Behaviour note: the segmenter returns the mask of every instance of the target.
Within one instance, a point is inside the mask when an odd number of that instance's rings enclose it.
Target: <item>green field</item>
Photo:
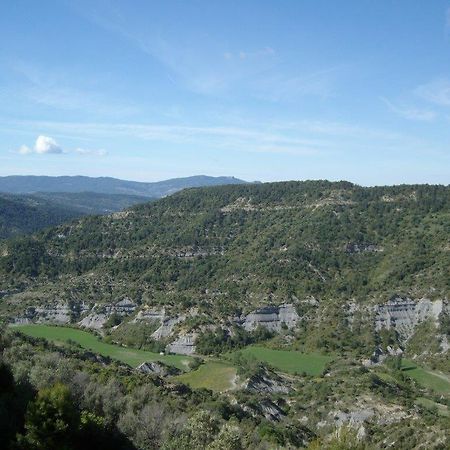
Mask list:
[[[405,374],[413,379],[423,386],[432,390],[440,394],[450,394],[450,383],[449,379],[445,375],[441,375],[426,369],[420,367],[416,365],[413,361],[409,360],[402,360],[402,369]]]
[[[250,346],[240,351],[241,355],[252,357],[260,361],[267,363],[274,368],[283,372],[294,374],[295,373],[302,373],[304,372],[309,375],[320,375],[323,371],[327,363],[333,359],[328,356],[311,353],[307,354],[295,351],[277,350],[256,346]]]
[[[229,390],[235,386],[234,382],[236,375],[236,368],[224,362],[218,361],[207,361],[194,371],[180,375],[176,379],[182,383],[189,385],[192,388],[204,388],[212,390],[216,392],[221,392]]]
[[[153,352],[104,343],[91,333],[84,331],[67,327],[43,325],[37,325],[25,325],[15,326],[14,329],[23,333],[29,336],[48,339],[53,342],[60,343],[71,340],[77,343],[84,348],[104,356],[107,356],[134,367],[146,361],[159,361],[176,367],[185,371],[191,357],[180,355],[161,355]]]
[[[415,403],[428,409],[436,409],[439,415],[446,417],[450,417],[450,412],[449,408],[445,405],[438,403],[426,398],[420,397],[415,400]]]

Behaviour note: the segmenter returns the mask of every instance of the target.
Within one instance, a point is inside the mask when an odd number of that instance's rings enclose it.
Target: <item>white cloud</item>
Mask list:
[[[36,140],[34,147],[30,148],[28,145],[23,145],[15,152],[23,155],[36,154],[42,155],[51,154],[72,154],[84,156],[107,156],[107,151],[103,149],[92,149],[76,148],[73,150],[64,150],[56,141],[56,140],[50,137],[42,135],[39,135]]]
[[[445,78],[440,78],[434,80],[429,83],[420,86],[415,89],[414,93],[427,101],[433,103],[443,106],[450,106],[450,80]]]
[[[388,106],[391,111],[400,116],[404,118],[409,120],[422,121],[431,121],[435,119],[437,115],[435,111],[430,110],[407,107],[402,106],[400,107],[395,105],[386,98],[381,98],[382,101]]]
[[[306,156],[336,154],[341,154],[347,151],[377,151],[381,148],[386,152],[408,147],[413,152],[430,151],[431,144],[420,138],[388,130],[368,127],[345,123],[308,120],[290,122],[268,121],[263,123],[248,118],[227,126],[198,126],[158,124],[74,122],[35,122],[31,121],[11,122],[17,126],[43,130],[49,133],[66,133],[74,135],[79,139],[86,137],[97,140],[122,139],[126,138],[163,143],[168,143],[185,147],[193,144],[199,147],[218,150],[254,153],[276,153],[293,154]]]
[[[41,135],[36,139],[34,148],[35,152],[39,154],[59,154],[64,153],[62,149],[53,138]]]

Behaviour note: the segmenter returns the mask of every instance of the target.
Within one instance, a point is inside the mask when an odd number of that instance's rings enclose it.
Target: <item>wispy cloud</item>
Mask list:
[[[266,57],[270,57],[276,54],[275,50],[271,47],[265,47],[254,51],[250,51],[240,50],[236,52],[228,51],[224,53],[224,58],[228,60],[236,59],[245,60],[256,58]]]
[[[414,108],[402,106],[397,106],[387,99],[381,96],[381,99],[388,107],[391,111],[400,116],[404,118],[409,120],[420,121],[433,121],[437,116],[436,112],[431,110],[425,109]]]
[[[415,94],[425,100],[432,103],[443,106],[450,106],[450,80],[447,78],[438,78],[426,84],[417,87],[414,91]]]
[[[157,143],[178,145],[186,149],[194,147],[212,150],[259,153],[274,153],[313,157],[322,157],[333,154],[344,155],[349,152],[395,152],[407,148],[411,152],[438,152],[431,144],[413,136],[381,129],[363,127],[346,123],[302,120],[295,122],[266,122],[250,123],[228,126],[200,126],[124,123],[36,122],[30,121],[10,122],[10,126],[23,128],[44,130],[49,133],[68,133],[81,139],[87,137],[101,141],[105,139],[123,139],[128,142],[149,141]],[[103,152],[99,150],[95,151],[78,150],[77,154],[101,156]]]
[[[171,73],[167,75],[174,83],[193,93],[214,97],[236,95],[256,98],[264,100],[280,102],[286,101],[291,102],[303,96],[317,96],[326,99],[333,94],[337,74],[342,70],[343,66],[320,67],[315,70],[300,70],[287,55],[282,55],[268,44],[255,49],[238,48],[230,49],[216,42],[205,40],[203,35],[181,41],[157,31],[158,27],[141,27],[131,18],[126,18],[117,11],[84,11],[78,12],[100,27],[121,37],[159,63]],[[285,61],[291,61],[288,65]]]
[[[84,156],[105,156],[107,155],[107,151],[103,149],[93,150],[91,149],[77,148],[73,151],[77,154]]]
[[[110,116],[128,116],[136,113],[140,110],[136,105],[132,105],[126,102],[121,102],[113,98],[109,98],[102,95],[92,88],[86,88],[80,87],[77,79],[71,86],[69,81],[73,78],[69,73],[53,68],[42,68],[35,64],[32,64],[21,61],[16,61],[12,66],[12,68],[22,81],[22,85],[18,92],[29,100],[37,104],[63,110],[71,110]]]

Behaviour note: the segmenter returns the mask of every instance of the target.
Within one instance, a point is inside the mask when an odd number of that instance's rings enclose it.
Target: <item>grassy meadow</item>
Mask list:
[[[293,374],[306,372],[306,374],[316,376],[321,374],[325,368],[326,364],[333,359],[329,356],[311,353],[303,353],[295,351],[283,350],[276,350],[258,346],[251,346],[239,351],[243,356],[250,357],[268,364],[279,371]]]
[[[216,392],[222,392],[235,388],[236,368],[226,362],[218,361],[207,361],[197,369],[191,372],[183,374],[175,378],[180,382],[186,384],[192,388],[204,388],[212,390]]]
[[[104,356],[110,357],[129,365],[134,368],[146,361],[160,361],[166,364],[174,366],[185,371],[191,357],[180,355],[162,355],[149,351],[109,344],[103,342],[92,333],[68,327],[44,325],[38,324],[36,325],[24,325],[16,326],[13,328],[31,337],[44,338],[56,343],[62,343],[70,340],[75,342],[84,348]]]
[[[413,361],[404,359],[402,363],[402,369],[405,374],[410,377],[416,381],[421,385],[434,391],[439,394],[450,394],[450,382],[449,378],[445,375],[430,371],[418,366]]]

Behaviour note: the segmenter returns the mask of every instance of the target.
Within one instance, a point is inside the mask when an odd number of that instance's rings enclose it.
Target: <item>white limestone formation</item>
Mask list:
[[[378,305],[375,309],[375,329],[378,331],[384,328],[389,329],[393,328],[398,332],[400,337],[403,341],[407,341],[413,334],[416,326],[425,320],[431,319],[437,323],[442,312],[448,308],[448,304],[442,300],[438,300],[432,301],[428,299],[422,299],[415,301],[409,298],[395,297],[384,304]]]
[[[295,308],[292,304],[284,304],[279,306],[271,306],[260,308],[247,315],[242,322],[243,327],[248,331],[255,330],[258,326],[262,326],[271,331],[280,332],[284,323],[289,328],[294,328],[299,318],[299,316]]]

